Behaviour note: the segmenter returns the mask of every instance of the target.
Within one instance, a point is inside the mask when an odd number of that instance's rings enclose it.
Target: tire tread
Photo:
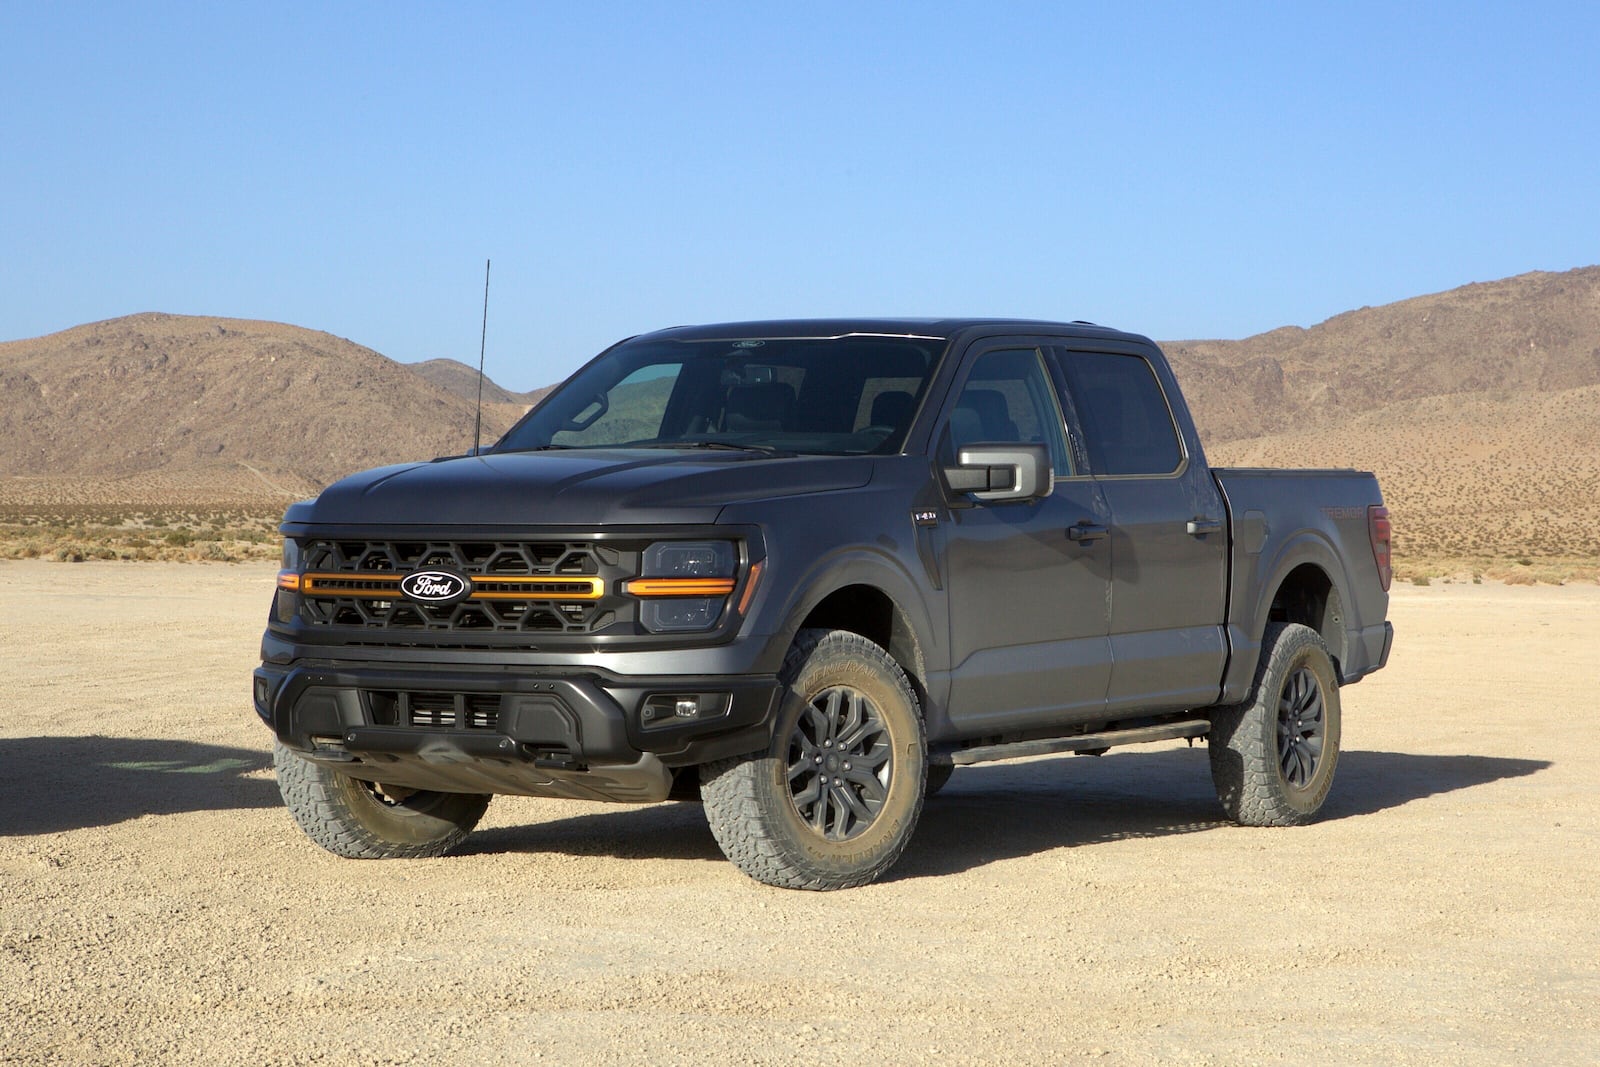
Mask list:
[[[457,809],[453,827],[428,841],[400,842],[372,831],[343,795],[350,779],[301,757],[280,742],[274,742],[274,766],[279,789],[292,818],[311,839],[326,850],[347,859],[412,859],[437,857],[458,846],[467,837],[487,807],[490,797],[464,794],[449,794],[451,808]]]
[[[702,767],[702,796],[709,825],[724,855],[748,876],[762,883],[783,888],[815,890],[854,888],[877,879],[899,859],[920,814],[924,795],[919,788],[904,834],[888,854],[867,868],[844,872],[821,865],[785,845],[758,793],[763,765],[771,756],[767,753],[757,753],[710,762]],[[865,657],[884,669],[910,702],[920,744],[925,752],[920,712],[915,693],[902,669],[882,648],[865,637],[847,630],[803,629],[786,656],[781,675],[786,683],[793,682],[822,645],[825,653]]]
[[[1332,677],[1332,660],[1319,633],[1301,624],[1271,623],[1267,628],[1250,698],[1240,703],[1211,709],[1211,731],[1208,748],[1211,771],[1218,798],[1229,817],[1244,826],[1300,826],[1312,820],[1325,797],[1337,764],[1340,726],[1337,685],[1323,693],[1325,714],[1328,718],[1324,752],[1317,774],[1321,779],[1320,794],[1309,812],[1291,802],[1279,767],[1276,740],[1278,690],[1291,663],[1303,653],[1322,657]]]

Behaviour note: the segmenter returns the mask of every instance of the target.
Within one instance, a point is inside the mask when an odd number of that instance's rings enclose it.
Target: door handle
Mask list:
[[[1221,532],[1223,528],[1223,521],[1201,517],[1187,521],[1186,532],[1191,535],[1202,536]]]
[[[1109,532],[1108,528],[1102,525],[1084,522],[1080,522],[1070,527],[1066,530],[1067,537],[1074,542],[1085,543],[1108,537]]]

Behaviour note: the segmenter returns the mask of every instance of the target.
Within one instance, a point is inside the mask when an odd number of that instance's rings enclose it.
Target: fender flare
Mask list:
[[[1273,602],[1289,577],[1297,569],[1308,564],[1315,567],[1330,581],[1330,599],[1336,598],[1344,614],[1341,618],[1341,638],[1339,646],[1329,648],[1336,660],[1343,660],[1345,644],[1351,639],[1348,611],[1350,579],[1344,564],[1329,536],[1314,528],[1300,528],[1275,547],[1270,565],[1261,567],[1258,572],[1269,576],[1261,584],[1249,616],[1229,623],[1231,653],[1223,688],[1222,702],[1234,702],[1246,698],[1252,684]]]
[[[934,614],[922,587],[894,556],[858,546],[842,549],[815,560],[794,583],[794,590],[779,616],[783,620],[779,633],[785,647],[792,643],[808,616],[831,595],[855,585],[876,589],[888,599],[911,640],[910,662],[901,664],[920,689],[926,687],[930,668],[937,669],[938,653],[946,647],[934,624]]]

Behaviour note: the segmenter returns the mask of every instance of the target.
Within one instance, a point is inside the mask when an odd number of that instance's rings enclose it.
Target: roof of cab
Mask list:
[[[959,318],[845,318],[768,320],[677,326],[640,335],[632,339],[700,341],[751,339],[826,338],[854,335],[895,336],[947,339],[970,329],[995,327],[1027,332],[1044,332],[1097,337],[1129,337],[1135,335],[1081,321],[1069,323],[1024,319],[963,317]]]

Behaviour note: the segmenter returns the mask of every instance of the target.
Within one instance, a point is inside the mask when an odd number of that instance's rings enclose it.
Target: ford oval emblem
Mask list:
[[[417,601],[436,604],[450,603],[465,597],[471,590],[471,582],[466,576],[450,572],[432,570],[413,572],[400,580],[400,590],[407,598]]]

